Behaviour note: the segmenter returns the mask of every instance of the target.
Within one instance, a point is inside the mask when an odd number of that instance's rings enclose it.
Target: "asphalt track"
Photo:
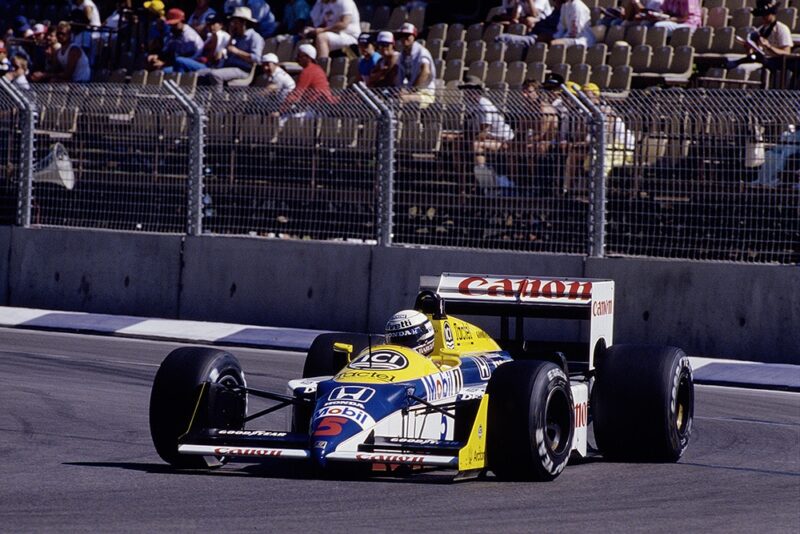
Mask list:
[[[229,465],[212,472],[173,472],[157,457],[149,437],[147,413],[151,381],[162,357],[178,344],[95,336],[0,329],[0,531],[200,531],[333,532],[564,532],[609,531],[800,532],[800,394],[702,386],[697,386],[695,430],[689,450],[678,464],[623,464],[594,460],[570,466],[552,483],[502,483],[490,479],[453,484],[448,476],[433,474],[409,478],[351,481],[314,479],[297,464],[270,467]],[[299,353],[246,349],[229,349],[239,357],[251,385],[283,391],[286,379],[299,375],[304,360]],[[283,417],[275,413],[271,422],[257,427],[282,427]]]

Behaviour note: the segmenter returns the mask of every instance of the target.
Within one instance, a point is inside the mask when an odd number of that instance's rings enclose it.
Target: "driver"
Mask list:
[[[402,310],[393,315],[388,321],[385,328],[385,335],[386,343],[404,346],[415,350],[421,354],[430,357],[434,346],[434,331],[432,323],[425,314],[415,310]]]

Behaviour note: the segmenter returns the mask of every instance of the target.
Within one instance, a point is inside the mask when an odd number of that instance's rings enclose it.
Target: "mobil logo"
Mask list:
[[[352,369],[367,370],[366,369],[391,371],[405,369],[408,365],[408,359],[401,353],[396,351],[384,349],[385,350],[372,351],[362,354],[350,363],[348,367]]]
[[[372,388],[360,386],[339,386],[332,390],[328,397],[328,401],[345,401],[359,403],[367,403],[374,395],[376,391]]]
[[[326,406],[319,409],[315,414],[315,419],[327,417],[340,417],[354,422],[363,428],[374,425],[375,423],[374,419],[365,411],[355,407],[345,406]]]
[[[423,377],[422,381],[426,390],[427,400],[431,401],[454,396],[463,388],[463,376],[459,368],[450,370]]]

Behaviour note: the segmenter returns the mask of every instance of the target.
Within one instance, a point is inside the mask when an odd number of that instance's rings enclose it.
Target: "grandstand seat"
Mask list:
[[[604,41],[609,47],[613,47],[617,42],[621,41],[625,41],[625,27],[619,25],[614,26],[610,26],[606,31]]]
[[[745,0],[727,0],[720,4],[726,7],[731,11],[744,8],[752,9],[755,5],[755,1]]]
[[[449,47],[454,42],[461,41],[465,41],[465,32],[464,25],[459,23],[456,23],[448,25],[447,32],[445,41],[445,45]]]
[[[330,60],[330,66],[329,75],[331,78],[335,76],[345,76],[348,71],[349,61],[349,57],[335,57]]]
[[[635,73],[643,73],[648,71],[649,69],[652,58],[652,48],[648,45],[638,45],[632,49],[631,56],[630,65]]]
[[[601,42],[594,45],[587,50],[585,59],[586,63],[593,67],[593,68],[599,65],[604,65],[606,62],[608,48],[606,44]]]
[[[534,45],[529,47],[524,60],[527,64],[536,63],[544,63],[547,55],[548,47],[546,43],[535,43]]]
[[[446,54],[444,58],[447,62],[454,60],[464,61],[466,57],[466,43],[461,40],[457,40],[450,43]]]
[[[130,80],[130,84],[135,85],[146,85],[148,77],[148,72],[145,70],[138,70],[133,72]]]
[[[408,12],[407,21],[413,24],[420,32],[425,26],[426,8],[422,6],[418,6],[413,8]]]
[[[589,82],[591,74],[591,68],[588,64],[582,63],[576,65],[572,65],[571,68],[569,80],[574,82],[582,86],[585,85]]]
[[[571,45],[566,49],[565,62],[571,65],[575,65],[580,64],[585,62],[586,58],[586,47],[581,44],[574,44],[576,45]]]
[[[438,39],[445,43],[447,38],[448,24],[446,23],[438,23],[428,28],[427,38],[429,42]]]
[[[467,27],[466,34],[464,38],[465,41],[470,42],[477,40],[482,40],[483,36],[484,28],[484,24],[480,22],[472,24]]]
[[[682,28],[678,28],[673,31],[669,39],[669,44],[674,47],[684,46],[688,46],[691,44],[691,40],[693,31],[691,28],[686,27]],[[650,30],[656,29],[655,27]]]
[[[490,63],[496,61],[505,61],[506,44],[503,42],[492,42],[487,45],[485,60]]]
[[[513,35],[525,35],[527,32],[527,28],[525,24],[516,23],[518,24],[512,24],[507,27],[506,33]]]
[[[429,51],[434,60],[437,59],[441,59],[442,57],[444,47],[444,43],[442,39],[429,39],[426,47]]]
[[[696,54],[701,54],[706,53],[711,49],[711,45],[714,33],[714,29],[709,27],[699,27],[693,33],[691,39],[691,45],[694,49]]]
[[[726,27],[728,23],[729,12],[727,7],[715,7],[709,9],[705,25],[716,29]]]
[[[330,77],[330,87],[333,89],[344,89],[347,85],[347,77],[343,74],[335,74]]]
[[[447,60],[445,64],[443,79],[446,83],[454,80],[461,81],[463,72],[463,68],[464,62],[460,59],[453,59],[451,60]]]
[[[473,76],[483,81],[486,79],[487,69],[487,63],[482,60],[477,60],[469,64],[468,73],[467,71],[468,76]]]
[[[742,8],[734,10],[731,14],[731,18],[730,25],[736,28],[751,28],[753,25],[753,19],[752,10],[749,8]]]
[[[388,24],[391,13],[391,8],[385,5],[381,5],[375,9],[371,23],[371,28],[374,30],[383,30],[388,28]]]
[[[399,29],[406,21],[407,17],[407,13],[406,9],[402,6],[398,6],[393,9],[387,22],[386,27],[390,31],[395,31]]]
[[[709,88],[724,88],[725,69],[721,67],[712,67],[707,69],[701,81],[703,86]]]
[[[511,89],[518,89],[522,86],[526,79],[527,71],[527,64],[522,61],[513,61],[515,62],[508,63],[505,77],[505,81]]]
[[[630,66],[626,65],[623,65],[613,68],[608,87],[609,90],[629,91],[631,86],[632,70]]]
[[[171,81],[176,84],[176,85],[180,83],[181,75],[181,73],[175,72],[171,72],[164,75],[163,80],[164,82],[169,81]]]
[[[560,63],[550,67],[550,71],[552,74],[556,74],[560,76],[565,80],[568,80],[570,77],[571,69],[570,65],[564,63]]]
[[[294,61],[295,57],[295,43],[293,39],[289,38],[282,41],[278,44],[276,52],[279,62],[290,62]]]
[[[595,38],[595,43],[601,43],[605,42],[605,38],[608,26],[603,25],[594,25],[590,28]]]
[[[731,27],[722,27],[724,28],[715,29],[710,50],[709,53],[722,55],[733,52],[735,28]]]
[[[798,15],[798,11],[797,7],[787,7],[779,10],[776,16],[777,20],[787,25],[793,33],[797,33]]]
[[[469,41],[466,49],[466,53],[464,59],[465,64],[469,65],[476,61],[481,61],[485,59],[486,49],[486,43],[481,40]]]
[[[531,80],[535,81],[539,83],[543,83],[545,79],[546,75],[546,65],[543,63],[527,63],[527,75],[526,80]]]
[[[643,25],[630,25],[625,31],[625,40],[632,48],[646,43],[648,27]]]
[[[265,55],[269,53],[276,53],[278,47],[279,41],[277,37],[271,37],[267,39],[266,38],[264,46],[263,53]]]
[[[330,66],[331,58],[329,57],[322,57],[316,59],[316,63],[320,66],[327,76],[331,75],[330,74]]]
[[[619,44],[613,46],[609,55],[608,64],[613,68],[620,66],[626,66],[630,64],[631,50],[627,44]]]
[[[494,61],[488,64],[488,68],[486,72],[485,81],[486,85],[492,87],[505,82],[507,70],[507,64],[503,61]]]
[[[690,46],[681,46],[673,48],[673,55],[668,74],[665,75],[665,81],[670,84],[686,84],[692,75],[694,63],[694,49]]]
[[[440,80],[443,79],[445,63],[443,59],[434,59],[434,65],[436,73],[436,78]]]
[[[665,74],[669,72],[673,58],[673,48],[669,46],[663,46],[654,49],[649,69],[650,72],[658,74]]]
[[[596,84],[601,90],[605,90],[610,85],[611,71],[611,66],[604,64],[592,66],[590,78],[589,77],[590,82]]]
[[[649,44],[653,49],[663,46],[667,45],[667,29],[663,27],[649,27],[647,33],[644,45],[645,44]]]
[[[183,90],[191,96],[193,96],[196,90],[197,84],[197,74],[194,72],[182,73],[179,85]]]
[[[505,61],[509,63],[516,61],[522,61],[524,57],[527,47],[524,43],[511,43],[507,45],[505,55]]]
[[[503,33],[503,25],[498,23],[491,23],[485,27],[482,37],[483,40],[488,43],[493,43],[495,40],[495,38]]]
[[[566,55],[566,47],[563,45],[553,45],[548,47],[544,62],[548,67],[552,68],[552,66],[565,63]]]

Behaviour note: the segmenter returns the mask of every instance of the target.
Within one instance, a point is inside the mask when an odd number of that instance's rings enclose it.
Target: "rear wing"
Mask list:
[[[515,331],[518,338],[522,335],[522,322],[525,317],[584,320],[589,323],[589,369],[593,368],[594,353],[599,341],[608,348],[613,342],[614,281],[601,279],[540,277],[452,273],[444,273],[439,276],[421,276],[420,281],[420,290],[433,292],[443,300],[446,313],[473,315],[501,316],[502,337],[509,338],[508,318],[516,319]]]

